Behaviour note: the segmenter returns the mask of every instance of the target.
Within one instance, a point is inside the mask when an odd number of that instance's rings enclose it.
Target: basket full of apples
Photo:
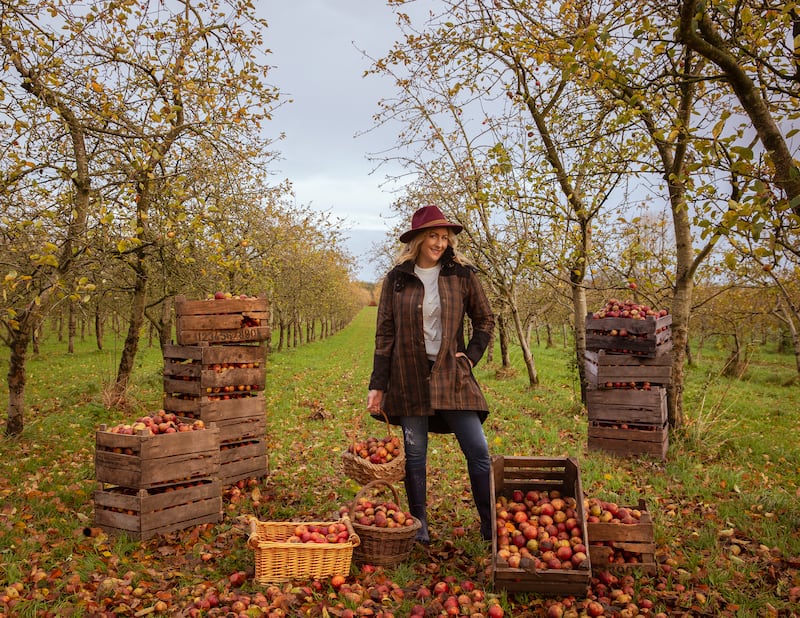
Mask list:
[[[398,493],[392,484],[380,479],[366,484],[356,495],[350,504],[340,507],[339,512],[340,516],[349,518],[361,542],[355,549],[353,559],[358,563],[379,566],[394,566],[406,559],[412,551],[415,537],[421,526],[421,522],[400,506]]]
[[[382,412],[386,424],[387,432],[384,437],[371,436],[360,439],[356,436],[341,455],[344,474],[363,485],[375,481],[396,482],[403,479],[405,475],[405,455],[403,443],[399,436],[392,434],[387,415]]]
[[[354,548],[360,544],[360,540],[347,516],[334,521],[316,522],[282,522],[260,521],[252,516],[249,525],[249,536],[246,544],[255,552],[255,581],[260,584],[275,584],[297,578],[322,578],[349,574]]]

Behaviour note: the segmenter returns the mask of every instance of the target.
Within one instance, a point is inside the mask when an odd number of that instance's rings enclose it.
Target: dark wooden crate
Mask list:
[[[645,501],[641,499],[636,507],[630,506],[624,508],[637,509],[641,512],[641,518],[634,524],[603,522],[587,522],[588,543],[587,547],[594,572],[605,570],[616,573],[623,573],[638,570],[654,576],[658,569],[655,557],[656,547],[654,537],[654,528],[652,518],[646,507]],[[611,562],[615,549],[637,556],[637,562]]]
[[[104,425],[96,432],[95,471],[97,481],[133,489],[146,489],[162,485],[169,485],[200,478],[214,478],[219,474],[220,460],[219,429],[212,425],[200,430],[153,435],[148,432],[141,432],[135,435],[117,434],[106,430]]]
[[[229,418],[224,418],[212,421],[219,430],[219,436],[220,446],[232,443],[236,443],[252,439],[259,439],[264,438],[266,431],[266,418],[263,406],[254,414],[249,416],[237,416]],[[206,422],[210,422],[201,415],[196,415],[192,412],[183,412],[187,417],[193,419],[198,418]]]
[[[164,349],[164,392],[171,395],[187,395],[197,397],[226,397],[246,395],[253,391],[262,391],[265,386],[266,362],[266,345],[217,345],[199,344],[197,345],[167,345]]]
[[[666,420],[662,425],[644,425],[608,426],[604,423],[589,422],[587,446],[589,450],[602,450],[616,455],[624,456],[649,455],[664,460],[667,454],[669,442],[668,435],[668,424]]]
[[[207,423],[218,423],[222,421],[266,416],[266,401],[263,391],[251,392],[235,397],[222,398],[217,396],[196,396],[185,394],[165,394],[163,404],[164,410],[189,418],[198,418]]]
[[[266,341],[270,339],[269,318],[269,303],[265,297],[242,299],[238,298],[191,301],[182,296],[175,296],[176,340],[179,345],[190,345],[203,342],[214,343],[233,343]]]
[[[585,372],[588,383],[593,387],[612,387],[609,385],[624,383],[649,384],[653,386],[665,386],[669,385],[671,378],[672,352],[670,351],[657,357],[651,358],[626,354],[618,354],[608,353],[604,350],[595,351],[585,350]]]
[[[514,489],[543,491],[558,490],[564,496],[576,498],[577,519],[583,523],[583,540],[587,540],[586,521],[583,505],[583,493],[578,462],[573,458],[522,457],[494,455],[491,463],[490,486],[493,506],[500,495],[509,495]],[[548,569],[535,571],[522,568],[513,568],[498,561],[497,554],[496,512],[492,508],[492,524],[491,575],[495,587],[510,592],[531,592],[551,596],[586,595],[591,577],[591,568],[566,570]]]
[[[587,389],[586,398],[587,413],[589,421],[598,421],[618,423],[631,423],[651,425],[662,425],[667,419],[667,393],[665,387],[653,387],[649,390],[628,388],[607,388]]]
[[[95,524],[109,533],[124,533],[136,539],[143,540],[159,535],[205,523],[219,523],[222,519],[222,497],[221,482],[217,479],[203,479],[184,485],[162,487],[156,490],[139,489],[135,490],[123,487],[102,487],[94,492]]]
[[[594,318],[590,312],[585,319],[586,333],[586,349],[592,351],[604,350],[611,353],[617,353],[648,357],[656,357],[669,352],[672,348],[672,339],[671,330],[672,316],[668,315],[656,318],[651,316],[643,320],[630,318]],[[624,336],[615,333],[619,333],[623,328],[628,334]]]
[[[220,471],[219,476],[223,486],[228,486],[240,480],[251,478],[260,478],[265,476],[269,473],[266,440],[263,438],[222,445],[220,449]]]

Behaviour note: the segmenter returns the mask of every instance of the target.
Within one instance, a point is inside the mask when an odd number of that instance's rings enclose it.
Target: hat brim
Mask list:
[[[400,242],[407,243],[415,237],[419,233],[427,229],[436,228],[447,228],[452,229],[455,234],[459,234],[463,229],[462,225],[450,223],[432,222],[432,223],[424,225],[414,229],[404,232],[399,238]]]

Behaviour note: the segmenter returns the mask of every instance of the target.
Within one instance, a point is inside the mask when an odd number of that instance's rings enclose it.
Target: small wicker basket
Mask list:
[[[405,454],[403,445],[401,440],[399,453],[389,462],[380,464],[373,463],[346,449],[341,455],[344,474],[362,485],[378,480],[385,481],[389,483],[400,481],[405,477]],[[385,412],[381,411],[386,422],[387,435],[391,435],[391,427]]]
[[[354,548],[360,544],[360,539],[353,529],[350,519],[346,516],[338,520],[346,525],[349,535],[345,543],[298,543],[286,542],[292,536],[297,526],[301,524],[309,525],[309,522],[262,522],[253,517],[250,521],[250,532],[247,545],[255,551],[255,582],[264,585],[278,583],[296,579],[322,578],[337,575],[349,576]],[[310,522],[319,525],[326,525],[339,522]]]
[[[376,566],[394,566],[405,560],[412,553],[416,534],[422,524],[415,517],[413,525],[393,528],[384,528],[352,522],[352,526],[360,540],[360,544],[354,549],[353,560],[359,564],[368,564]],[[393,495],[394,502],[399,505],[399,499],[397,491],[390,483],[380,480],[376,480],[365,485],[355,496],[349,506],[350,515],[354,512],[357,501],[360,497],[375,491],[379,488],[389,488]]]

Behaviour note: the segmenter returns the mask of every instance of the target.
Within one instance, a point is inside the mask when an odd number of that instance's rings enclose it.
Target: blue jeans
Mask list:
[[[440,411],[436,413],[443,418],[455,435],[467,462],[468,472],[472,475],[485,474],[489,472],[491,465],[487,439],[485,435],[477,411]],[[406,465],[414,468],[427,466],[428,430],[428,416],[416,416],[414,417],[400,417],[400,421],[403,431]]]

